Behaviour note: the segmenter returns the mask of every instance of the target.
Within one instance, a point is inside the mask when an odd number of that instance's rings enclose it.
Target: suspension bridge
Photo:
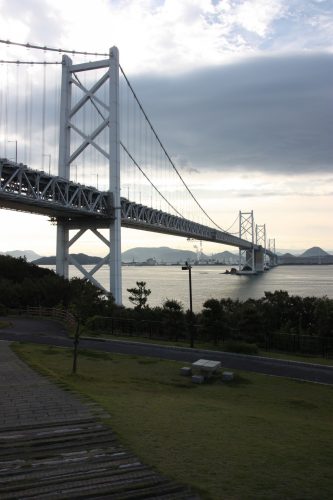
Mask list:
[[[118,48],[112,47],[107,55],[72,52],[70,57],[64,53],[61,62],[51,60],[23,61],[7,58],[1,61],[0,90],[1,137],[0,152],[0,208],[22,211],[48,216],[57,227],[56,256],[56,272],[68,278],[69,265],[73,265],[88,279],[96,285],[103,288],[93,275],[105,264],[109,269],[109,290],[119,305],[122,300],[121,269],[121,227],[125,227],[230,245],[239,248],[239,272],[250,274],[264,271],[266,265],[276,265],[275,240],[266,238],[266,224],[255,225],[253,211],[239,212],[237,233],[222,228],[211,218],[187,184],[164,146],[119,62]],[[89,230],[108,248],[105,256],[90,272],[78,263],[68,249]],[[67,51],[0,40],[4,44],[9,55],[14,46],[27,51],[42,50],[44,54]],[[8,159],[9,143],[15,147],[15,158]],[[86,60],[92,56],[104,59]],[[82,60],[73,62],[80,55]]]

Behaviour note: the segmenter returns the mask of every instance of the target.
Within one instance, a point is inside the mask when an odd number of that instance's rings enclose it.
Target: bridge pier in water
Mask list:
[[[260,248],[258,251],[255,251],[255,257],[254,262],[255,272],[257,273],[264,272],[265,268],[265,249],[261,247]]]

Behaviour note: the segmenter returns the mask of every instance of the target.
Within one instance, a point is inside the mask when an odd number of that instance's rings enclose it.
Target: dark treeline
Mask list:
[[[41,268],[36,265],[29,263],[24,259],[0,255],[0,314],[4,314],[10,309],[23,309],[28,306],[59,307],[70,310],[84,321],[89,317],[95,315],[110,315],[113,311],[114,302],[111,296],[105,298],[105,294],[85,279],[75,278],[68,280],[59,276],[52,270]]]
[[[287,291],[265,292],[265,296],[257,300],[249,299],[243,302],[229,299],[210,299],[205,302],[200,313],[193,315],[193,323],[195,327],[197,337],[207,340],[216,344],[229,338],[262,344],[265,340],[267,332],[274,333],[283,333],[316,336],[333,337],[333,300],[326,297],[310,297],[290,296]],[[189,312],[184,310],[181,303],[175,300],[166,300],[162,307],[150,308],[146,306],[139,309],[120,308],[113,311],[119,318],[137,321],[168,323],[169,329],[166,333],[171,339],[183,338],[190,318]],[[103,319],[93,318],[89,320],[91,325],[101,323]]]
[[[223,349],[248,354],[255,354],[260,349],[291,352],[316,355],[329,356],[333,353],[333,300],[323,297],[308,297],[290,296],[287,291],[265,292],[264,297],[257,299],[249,299],[243,302],[229,299],[210,299],[204,302],[201,313],[193,315],[183,309],[182,304],[176,300],[167,299],[161,307],[150,308],[147,304],[150,291],[144,282],[137,282],[137,287],[129,289],[131,302],[136,306],[132,309],[114,309],[112,318],[94,316],[86,321],[86,331],[95,335],[133,335],[175,341],[184,340],[193,344],[193,340],[212,344],[217,346],[223,343]]]
[[[93,333],[132,334],[157,337],[175,341],[189,339],[191,330],[195,332],[195,339],[210,342],[216,345],[227,340],[239,341],[255,344],[262,347],[267,343],[267,335],[284,334],[333,339],[333,300],[326,297],[309,297],[291,296],[285,291],[266,292],[263,298],[243,301],[227,299],[210,299],[205,302],[201,312],[192,316],[183,307],[181,303],[173,299],[166,300],[162,307],[149,307],[148,302],[150,291],[144,282],[137,282],[135,287],[128,290],[134,309],[116,306],[112,297],[105,294],[85,279],[73,278],[69,280],[60,277],[50,270],[28,263],[23,259],[17,259],[7,256],[0,256],[0,313],[4,314],[8,309],[17,309],[29,306],[62,307],[71,311],[85,324],[86,331]]]

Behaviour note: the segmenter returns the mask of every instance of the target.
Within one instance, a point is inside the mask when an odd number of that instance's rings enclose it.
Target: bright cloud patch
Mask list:
[[[294,0],[287,2],[283,0],[154,0],[129,0],[125,1],[95,0],[93,4],[88,0],[60,0],[55,3],[51,0],[13,0],[0,3],[2,38],[7,39],[60,46],[87,51],[107,51],[110,46],[118,45],[124,67],[130,72],[161,72],[165,74],[184,71],[209,65],[219,65],[228,63],[237,58],[268,53],[305,50],[332,50],[332,19],[333,5],[329,2]]]

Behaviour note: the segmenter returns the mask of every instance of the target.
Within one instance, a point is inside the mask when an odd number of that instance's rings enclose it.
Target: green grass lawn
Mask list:
[[[71,352],[66,349],[16,343],[15,350],[34,367],[91,398],[109,411],[111,416],[110,423],[122,442],[137,453],[145,462],[152,465],[165,474],[199,490],[204,498],[220,500],[263,499],[329,500],[333,498],[333,387],[243,372],[238,372],[236,380],[231,383],[222,383],[219,377],[211,383],[198,386],[178,374],[183,363],[134,356],[114,355],[93,351],[81,351],[78,362],[78,375],[71,375]]]
[[[0,329],[7,328],[9,328],[11,325],[11,323],[7,321],[0,320]]]

